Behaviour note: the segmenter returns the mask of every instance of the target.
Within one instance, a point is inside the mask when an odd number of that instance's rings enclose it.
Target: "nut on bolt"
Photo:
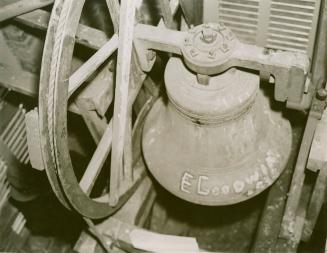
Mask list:
[[[318,89],[318,90],[316,94],[317,99],[322,100],[320,101],[326,100],[327,96],[327,90],[325,88],[322,88]]]
[[[201,40],[206,43],[210,43],[214,42],[217,37],[217,35],[212,28],[208,27],[204,27],[201,32],[202,33],[201,36],[202,34]]]

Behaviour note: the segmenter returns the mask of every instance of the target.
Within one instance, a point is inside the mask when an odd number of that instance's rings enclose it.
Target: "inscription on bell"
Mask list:
[[[266,187],[270,186],[273,180],[276,176],[276,168],[273,167],[269,168],[266,165],[262,165],[258,168],[252,173],[248,175],[243,178],[240,178],[231,183],[224,183],[220,182],[219,184],[215,183],[216,178],[214,178],[209,175],[195,175],[189,172],[184,172],[181,178],[180,183],[180,189],[182,192],[190,194],[195,193],[202,196],[214,196],[236,194],[240,194],[251,195],[258,191],[262,190]]]

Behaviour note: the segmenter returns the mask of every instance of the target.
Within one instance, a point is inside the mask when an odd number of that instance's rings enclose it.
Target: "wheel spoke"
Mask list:
[[[119,12],[120,8],[118,0],[106,0],[106,4],[107,4],[112,21],[115,33],[118,33],[119,25]]]
[[[69,97],[97,70],[110,56],[114,53],[118,46],[118,37],[115,33],[112,38],[102,47],[89,59],[78,69],[73,73],[69,80],[69,84],[68,95]]]
[[[41,8],[51,4],[55,1],[53,0],[20,0],[20,1],[5,5],[5,6],[0,7],[0,22],[1,22],[8,19],[13,18],[19,15],[29,12],[33,11],[33,10]]]
[[[96,111],[92,110],[88,110],[86,104],[84,103],[86,102],[81,99],[76,99],[76,104],[82,117],[94,140],[96,144],[98,144],[101,138],[101,137],[104,133],[107,123],[106,125],[105,119],[100,118]]]
[[[85,193],[90,194],[90,193],[99,174],[107,158],[112,146],[112,120],[111,120],[108,125],[97,147],[95,152],[92,157],[82,178],[79,183],[80,186]]]
[[[169,0],[161,0],[160,3],[160,5],[164,22],[166,27],[172,29],[176,28],[176,22],[174,21],[170,5]]]
[[[124,151],[124,164],[123,169],[124,175],[124,179],[130,182],[131,182],[133,178],[132,171],[133,154],[132,147],[132,112],[130,112],[127,119],[126,130],[125,148]]]
[[[129,83],[132,58],[135,11],[135,0],[122,0],[122,4],[120,9],[119,36],[119,45],[117,61],[117,71],[114,108],[113,125],[113,145],[111,161],[110,195],[110,199],[109,201],[111,205],[115,205],[118,201],[119,197],[118,195],[119,187],[119,175],[122,170],[122,165],[126,132],[127,121],[129,110],[129,100],[128,102],[129,94]]]

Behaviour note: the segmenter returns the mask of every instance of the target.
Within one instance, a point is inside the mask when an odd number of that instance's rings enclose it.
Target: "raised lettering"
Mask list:
[[[254,174],[250,175],[250,176],[245,178],[246,183],[248,183],[250,185],[258,181],[259,179],[259,175],[258,171],[255,171]]]
[[[247,192],[247,196],[250,196],[254,194],[254,191],[251,189],[250,188]]]
[[[217,194],[218,196],[220,192],[220,188],[218,186],[214,186],[216,187],[213,187],[211,191],[213,195],[217,196]]]
[[[210,179],[206,176],[199,176],[197,187],[197,190],[198,194],[203,195],[205,196],[209,194],[211,192],[207,189],[204,189],[202,186],[202,182],[203,180],[207,180]]]
[[[237,194],[238,193],[242,192],[245,186],[245,183],[242,181],[238,180],[233,183],[234,190]]]
[[[187,172],[185,172],[182,178],[181,183],[181,189],[183,192],[190,193],[190,190],[188,189],[191,185],[191,184],[190,180],[194,179],[194,176],[191,174]]]

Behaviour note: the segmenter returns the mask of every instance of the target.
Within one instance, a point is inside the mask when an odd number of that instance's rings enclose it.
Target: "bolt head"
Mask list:
[[[217,36],[217,35],[214,31],[214,30],[209,27],[209,28],[204,27],[202,30],[201,39],[202,41],[209,44],[214,42],[216,40]]]
[[[327,96],[327,90],[323,88],[320,88],[317,92],[316,96],[317,98],[318,99],[322,101],[322,100],[326,100]]]

